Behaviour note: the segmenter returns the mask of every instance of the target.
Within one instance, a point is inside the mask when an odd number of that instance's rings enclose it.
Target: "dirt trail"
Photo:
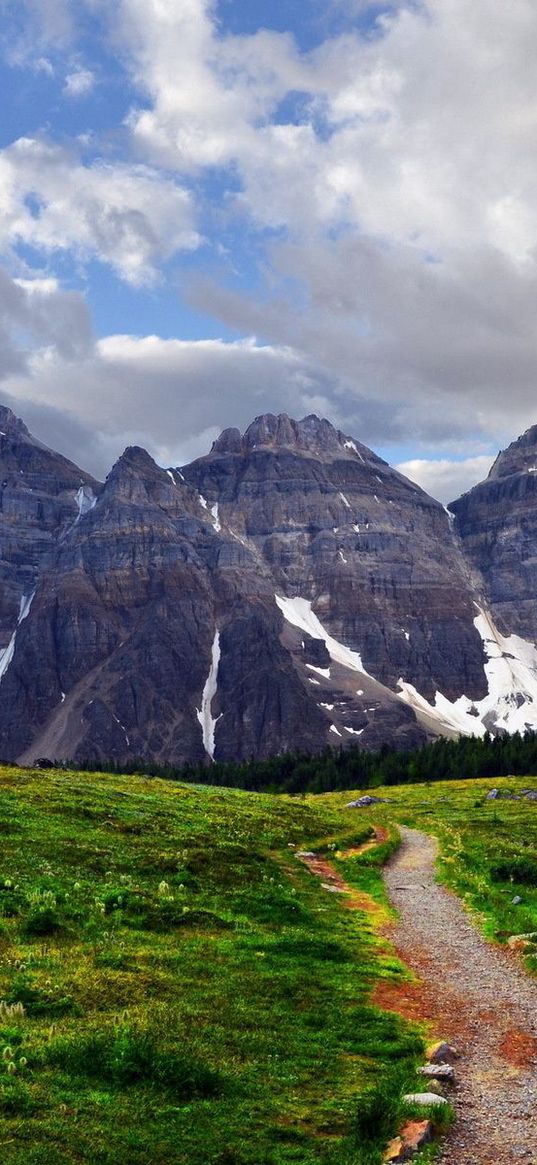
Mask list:
[[[461,1053],[456,1065],[457,1083],[453,1096],[458,1118],[439,1159],[445,1165],[505,1165],[512,1162],[537,1164],[537,984],[524,973],[510,952],[487,943],[472,924],[456,896],[435,883],[434,866],[437,850],[436,840],[416,831],[402,828],[403,844],[386,868],[386,881],[391,899],[401,918],[389,935],[401,957],[420,976],[420,983],[377,994],[378,1002],[410,1016],[421,1015],[430,1018],[439,1037],[449,1039]]]

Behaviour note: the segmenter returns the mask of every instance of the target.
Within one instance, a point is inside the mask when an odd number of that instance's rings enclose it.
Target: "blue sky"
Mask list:
[[[537,419],[534,398],[537,350],[533,323],[537,296],[534,131],[537,13],[531,0],[503,7],[487,0],[408,0],[381,6],[358,0],[180,0],[0,0],[2,27],[0,81],[5,98],[0,133],[0,240],[2,268],[0,395],[30,421],[37,433],[102,475],[128,441],[141,441],[161,462],[178,463],[203,451],[224,424],[244,426],[260,411],[319,412],[379,451],[445,500],[484,475],[496,449]]]

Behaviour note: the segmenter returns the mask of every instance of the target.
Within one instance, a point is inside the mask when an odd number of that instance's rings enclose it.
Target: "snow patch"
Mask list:
[[[329,635],[314,612],[310,601],[299,597],[289,598],[275,595],[276,602],[286,621],[313,637],[324,641],[332,661],[339,664],[348,669],[367,675],[362,663],[360,654],[348,648]]]
[[[339,549],[339,557],[341,561],[346,565],[348,561],[343,552],[342,549]]]
[[[78,509],[78,514],[74,524],[75,526],[79,521],[82,516],[93,509],[97,502],[97,498],[94,494],[92,488],[88,485],[82,485],[78,490],[75,496]]]
[[[364,463],[364,458],[358,449],[354,441],[349,439],[344,441],[344,447],[351,450],[356,453],[360,460]]]
[[[6,648],[0,651],[0,684],[12,661],[15,651],[17,631],[22,622],[27,618],[35,595],[35,590],[28,596],[22,595],[20,601],[19,616],[18,614],[17,625]]]
[[[326,669],[321,668],[310,664],[306,664],[306,667],[310,670],[322,676],[323,678],[330,679],[330,668]]]
[[[330,731],[339,737],[342,735],[339,731],[336,726],[332,724],[330,727]]]
[[[217,502],[211,508],[211,516],[212,514],[214,528],[216,532],[221,532],[221,523],[219,517],[219,507]]]
[[[335,705],[327,703],[321,702],[319,706],[326,709],[330,711],[332,711]]]
[[[207,501],[204,496],[199,493],[198,495],[201,506],[205,509],[207,509],[208,505]]]
[[[127,746],[130,746],[130,741],[125,727],[114,713],[112,713],[113,718],[124,733]]]
[[[356,533],[360,533],[360,529],[359,525],[355,524],[353,525],[353,529]]]
[[[405,637],[408,642],[410,638],[410,633],[406,630],[403,628],[401,628],[401,630]]]
[[[340,499],[341,499],[346,507],[350,510],[351,506],[348,500],[344,494],[340,491],[339,494]]]
[[[351,734],[355,736],[359,736],[363,733],[364,729],[356,730],[350,727],[346,726],[344,726],[344,730]]]
[[[196,709],[197,718],[202,728],[203,742],[207,754],[214,760],[215,740],[215,730],[217,722],[220,717],[214,718],[211,711],[212,703],[217,691],[217,685],[218,671],[221,654],[220,643],[220,632],[216,630],[212,646],[210,670],[203,691],[201,709]]]
[[[517,635],[501,636],[488,612],[481,610],[473,622],[482,639],[486,656],[485,671],[488,682],[488,694],[479,701],[473,701],[464,695],[451,703],[441,692],[436,692],[434,705],[427,700],[411,685],[400,679],[398,686],[401,698],[416,709],[433,717],[443,725],[465,735],[484,736],[486,731],[495,728],[510,733],[537,730],[537,647]]]

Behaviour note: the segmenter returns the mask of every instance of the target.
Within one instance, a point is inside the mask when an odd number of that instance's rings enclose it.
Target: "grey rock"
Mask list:
[[[521,896],[517,895],[515,895],[512,899],[512,904],[516,905],[520,905],[523,901]]]
[[[428,1091],[428,1092],[406,1094],[403,1098],[404,1102],[410,1105],[428,1106],[431,1105],[444,1105],[448,1103],[445,1097],[441,1096],[436,1093]]]
[[[346,804],[345,808],[360,808],[382,803],[386,803],[386,799],[370,795],[365,795],[357,799]]]
[[[455,1078],[455,1071],[452,1065],[447,1063],[437,1063],[439,1064],[430,1063],[418,1069],[419,1074],[426,1077],[438,1080],[453,1081]]]

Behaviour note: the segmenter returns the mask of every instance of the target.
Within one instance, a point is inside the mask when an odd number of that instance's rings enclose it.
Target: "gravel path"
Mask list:
[[[402,827],[403,844],[385,869],[390,898],[401,916],[390,937],[402,958],[422,980],[416,992],[407,992],[406,1013],[430,1017],[437,1037],[449,1039],[461,1054],[456,1064],[457,1084],[453,1094],[458,1119],[439,1159],[445,1165],[505,1165],[512,1162],[537,1164],[537,984],[520,969],[512,953],[487,943],[479,934],[455,896],[435,883],[434,866],[437,850],[437,842],[425,834]]]

